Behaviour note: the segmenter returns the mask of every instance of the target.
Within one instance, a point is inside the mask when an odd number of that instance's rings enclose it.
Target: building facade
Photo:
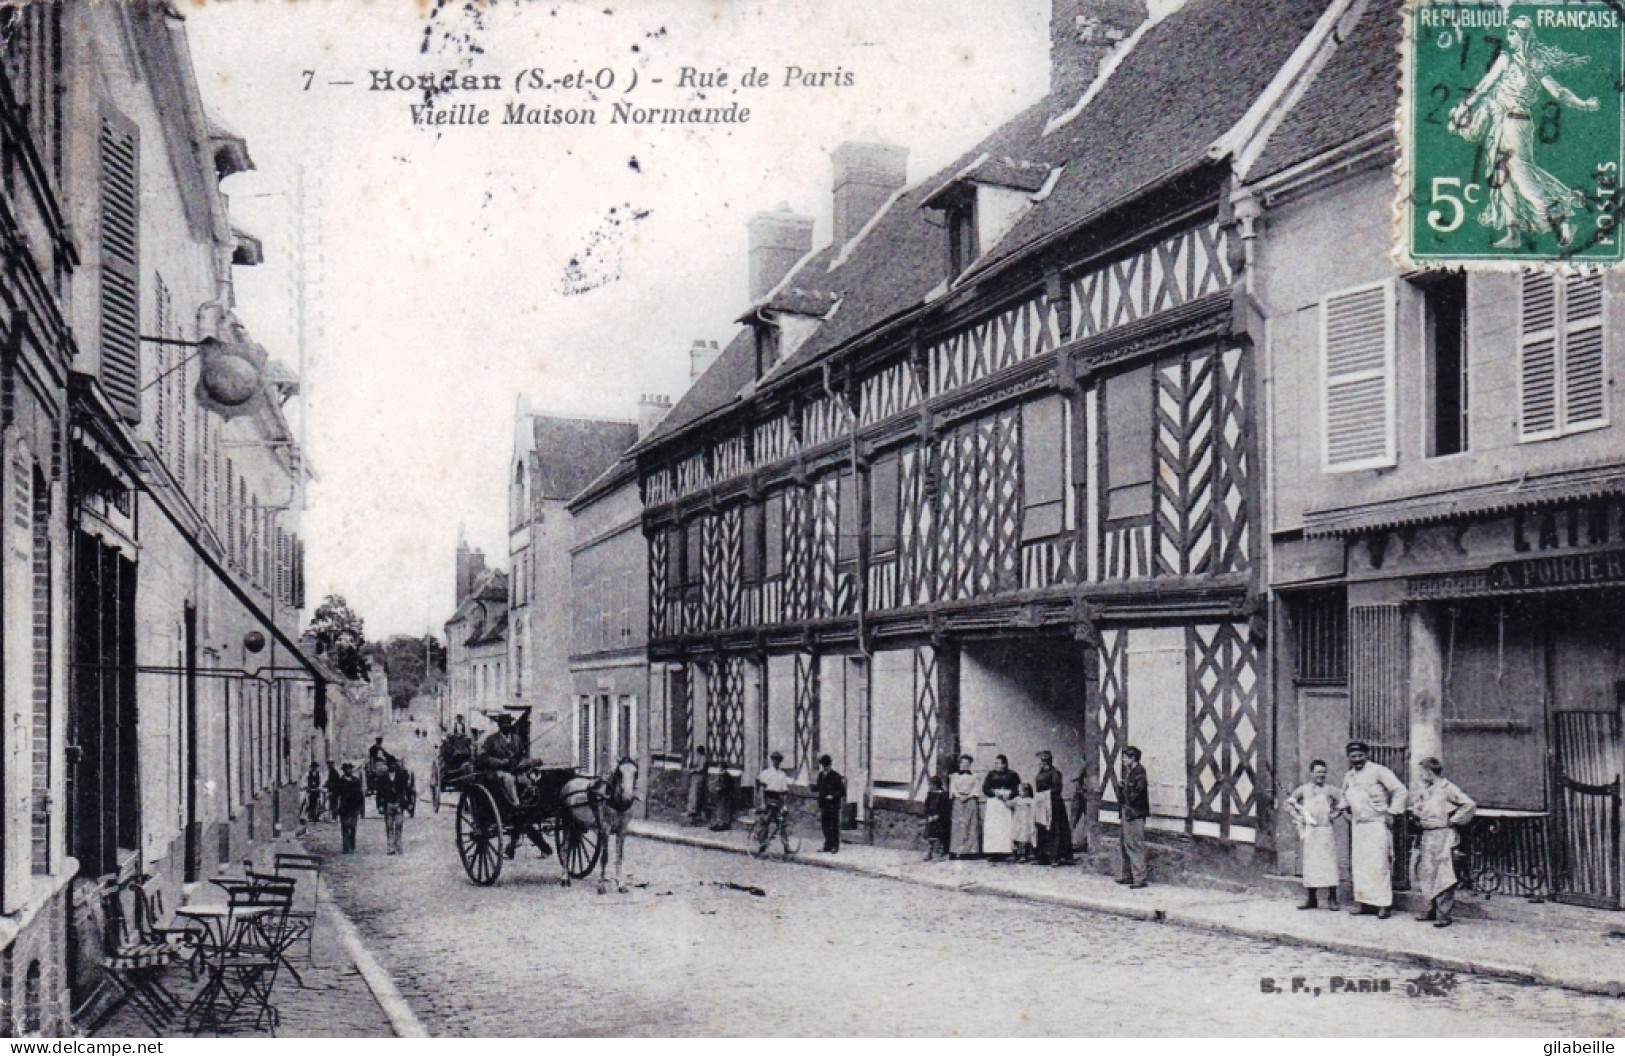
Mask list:
[[[509,464],[509,553],[511,565],[506,696],[508,705],[531,708],[532,757],[562,766],[577,762],[581,735],[572,659],[575,603],[572,591],[572,550],[577,540],[569,503],[613,465],[637,438],[637,423],[537,414],[521,403],[516,415],[514,449]],[[618,613],[633,589],[623,575],[604,588]]]
[[[1042,749],[1083,786],[1091,825],[1115,826],[1122,747],[1136,743],[1150,772],[1153,834],[1169,850],[1222,868],[1258,869],[1274,864],[1274,722],[1261,513],[1260,358],[1265,328],[1249,294],[1248,251],[1257,231],[1231,200],[1239,178],[1326,63],[1351,4],[1192,3],[1152,24],[1132,4],[1057,4],[1052,30],[1053,94],[936,175],[906,186],[898,148],[850,144],[835,151],[835,237],[755,302],[717,363],[638,449],[648,544],[651,660],[666,665],[649,734],[670,765],[701,742],[722,765],[749,775],[776,749],[803,786],[823,752],[848,776],[851,820],[872,839],[912,838],[929,780],[963,751],[983,769],[1000,753],[1026,773]],[[658,773],[654,800],[669,807],[678,781]]]
[[[208,119],[197,92],[181,20],[164,5],[55,2],[3,13],[7,165],[3,231],[8,243],[3,443],[5,474],[5,709],[3,872],[0,888],[0,1030],[15,1034],[68,1033],[106,998],[96,966],[102,943],[90,907],[119,878],[151,873],[177,906],[183,884],[199,880],[292,817],[291,781],[323,704],[321,682],[291,639],[302,601],[302,468],[281,405],[297,394],[297,378],[268,360],[233,314],[232,267],[259,261],[260,244],[231,227],[219,182],[250,165],[244,143]]]
[[[459,551],[459,583],[463,582],[466,569],[468,586],[454,613],[444,626],[446,637],[446,700],[443,720],[449,729],[460,718],[469,730],[489,728],[486,715],[512,704],[508,682],[510,624],[509,609],[510,602],[509,575],[500,570],[484,568],[483,555],[472,552],[477,560],[467,561],[465,548]]]
[[[1371,742],[1377,757],[1408,781],[1429,755],[1482,806],[1472,845],[1500,891],[1621,909],[1621,709],[1625,696],[1625,641],[1621,629],[1625,517],[1625,396],[1616,385],[1623,288],[1613,274],[1400,272],[1389,257],[1394,86],[1371,75],[1399,43],[1397,5],[1374,2],[1265,154],[1242,194],[1261,222],[1253,289],[1268,320],[1272,452],[1267,523],[1274,542],[1272,567],[1281,773],[1292,780],[1317,756],[1341,770],[1342,743],[1351,735]]]

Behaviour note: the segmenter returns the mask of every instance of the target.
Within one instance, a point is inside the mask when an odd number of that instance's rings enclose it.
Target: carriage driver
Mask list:
[[[497,729],[487,736],[480,747],[477,764],[481,770],[495,775],[502,786],[505,798],[511,806],[519,807],[519,799],[516,774],[528,760],[530,745],[524,744],[514,728],[512,715],[503,713],[496,716]]]

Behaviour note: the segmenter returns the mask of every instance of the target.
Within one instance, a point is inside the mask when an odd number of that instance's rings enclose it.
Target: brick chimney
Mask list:
[[[638,436],[640,440],[648,436],[671,408],[672,402],[668,396],[650,394],[640,396],[638,407]]]
[[[891,145],[848,141],[841,144],[832,152],[834,204],[832,242],[837,247],[843,246],[854,237],[895,192],[906,184],[908,149]]]
[[[718,357],[720,353],[717,342],[696,339],[690,349],[691,367],[690,378],[691,382],[700,378]]]
[[[749,300],[754,303],[759,301],[780,282],[795,264],[812,249],[813,218],[793,213],[787,203],[781,203],[772,213],[757,213],[748,222],[749,246]]]
[[[1066,95],[1081,95],[1094,80],[1099,72],[1101,63],[1116,46],[1133,33],[1147,17],[1146,0],[1052,0],[1050,44],[1051,69],[1050,92]]]

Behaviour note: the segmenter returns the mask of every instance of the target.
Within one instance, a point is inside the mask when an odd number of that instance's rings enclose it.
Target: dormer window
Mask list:
[[[1005,237],[1034,202],[1044,198],[1060,171],[1047,166],[983,155],[923,199],[922,206],[944,212],[951,282],[966,271]]]

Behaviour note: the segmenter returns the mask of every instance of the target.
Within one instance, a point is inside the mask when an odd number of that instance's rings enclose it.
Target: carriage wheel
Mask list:
[[[599,825],[586,826],[567,814],[560,826],[558,834],[559,846],[559,859],[569,877],[579,879],[588,877],[596,866],[605,850],[604,832]]]
[[[502,866],[502,823],[500,811],[494,798],[488,790],[478,786],[469,786],[460,798],[456,818],[456,843],[463,866],[471,881],[480,886],[491,886],[499,878]]]

